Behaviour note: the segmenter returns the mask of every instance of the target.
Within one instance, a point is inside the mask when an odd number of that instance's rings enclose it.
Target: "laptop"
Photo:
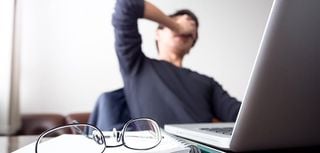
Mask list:
[[[248,151],[296,147],[316,146],[320,146],[320,124],[319,120],[320,112],[320,7],[320,0],[274,0],[272,7],[259,49],[237,119],[235,123],[207,123],[185,124],[173,124],[165,125],[165,130],[172,134],[226,150],[237,151]]]

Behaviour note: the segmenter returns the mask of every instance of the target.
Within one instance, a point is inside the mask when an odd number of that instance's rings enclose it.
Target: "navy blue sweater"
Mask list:
[[[144,11],[144,0],[117,0],[112,20],[115,34],[115,48],[119,61],[120,69],[124,83],[124,89],[130,113],[132,118],[144,117],[148,117],[152,118],[158,122],[160,126],[171,123],[184,123],[207,122],[211,122],[212,118],[216,117],[223,121],[235,121],[240,107],[241,103],[231,96],[212,78],[198,73],[185,68],[179,68],[172,64],[164,61],[147,58],[142,51],[141,46],[142,40],[138,30],[137,20],[143,17]]]

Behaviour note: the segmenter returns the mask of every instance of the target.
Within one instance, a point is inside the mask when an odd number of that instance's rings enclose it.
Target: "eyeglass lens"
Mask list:
[[[41,137],[40,136],[39,142],[37,148],[37,153],[57,153],[57,152],[61,153],[80,152],[101,153],[104,151],[105,147],[104,139],[102,133],[94,127],[88,126],[84,124],[82,125],[72,125],[54,129],[50,131]]]
[[[139,120],[133,120],[132,122],[128,122],[124,128],[123,139],[124,145],[128,147],[129,148],[142,150],[145,149],[149,149],[156,146],[159,142],[160,142],[161,138],[160,130],[156,122],[149,120],[137,119]]]

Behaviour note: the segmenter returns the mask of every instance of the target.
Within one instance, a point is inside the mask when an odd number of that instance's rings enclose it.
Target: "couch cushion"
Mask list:
[[[52,128],[66,124],[65,118],[63,115],[55,114],[26,114],[22,115],[22,126],[18,132],[16,133],[19,135],[36,135],[40,134],[45,131]]]

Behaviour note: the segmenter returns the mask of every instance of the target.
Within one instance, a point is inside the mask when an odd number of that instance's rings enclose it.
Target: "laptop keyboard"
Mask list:
[[[208,131],[221,134],[228,135],[232,135],[233,128],[231,127],[227,127],[225,128],[200,128],[200,130]]]

